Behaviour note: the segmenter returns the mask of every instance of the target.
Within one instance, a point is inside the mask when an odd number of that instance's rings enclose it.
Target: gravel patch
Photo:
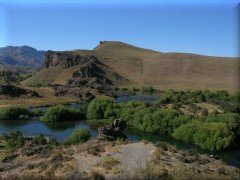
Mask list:
[[[102,156],[102,157],[107,155],[116,159],[120,162],[117,166],[118,167],[122,170],[124,174],[126,174],[131,175],[135,173],[135,171],[141,168],[144,168],[149,160],[150,160],[155,147],[154,148],[153,144],[147,143],[147,144],[140,142],[137,143],[133,143],[120,146],[122,147],[118,150],[120,151],[109,152]],[[91,172],[93,166],[97,164],[99,162],[100,158],[101,157],[95,156],[91,156],[80,154],[74,157],[77,161],[79,170],[85,172]]]
[[[87,172],[87,173],[91,172],[93,166],[98,163],[99,159],[99,157],[95,156],[91,156],[91,157],[89,156],[79,155],[75,157],[77,159],[78,167],[80,171]]]
[[[128,174],[132,174],[137,170],[146,166],[146,164],[151,158],[151,156],[154,150],[154,148],[153,144],[148,143],[148,144],[143,143],[139,142],[141,143],[137,143],[127,144],[122,146],[122,150],[119,152],[115,152],[111,154],[111,156],[119,160],[120,163],[119,166],[123,171],[124,173]]]

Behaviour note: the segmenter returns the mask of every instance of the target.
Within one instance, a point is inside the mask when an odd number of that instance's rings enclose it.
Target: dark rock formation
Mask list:
[[[52,88],[54,91],[54,95],[58,97],[61,97],[66,95],[73,96],[82,100],[89,101],[93,100],[95,97],[95,96],[92,91],[89,91],[85,89],[80,89],[77,87],[58,86],[52,86]]]
[[[47,68],[59,66],[64,68],[68,68],[79,65],[83,64],[89,61],[92,57],[91,55],[82,55],[76,54],[67,51],[63,52],[47,51],[45,54],[45,67]]]
[[[18,155],[19,154],[14,153],[12,154],[11,154],[5,157],[2,161],[4,163],[8,163],[14,160]]]
[[[103,140],[116,140],[117,138],[121,138],[125,139],[127,138],[125,134],[123,134],[123,132],[126,126],[126,122],[123,119],[119,118],[120,119],[115,119],[113,123],[109,125],[105,126],[100,126],[98,129],[98,134],[97,138]]]
[[[25,89],[21,87],[11,84],[1,84],[0,87],[0,95],[6,95],[14,97],[19,97],[23,95],[29,95],[31,97],[41,97],[36,91],[32,90]]]
[[[100,61],[101,59],[96,56],[93,52],[89,51],[62,51],[64,52],[47,51],[45,54],[45,68],[50,70],[51,68],[55,68],[57,67],[61,69],[66,69],[67,74],[65,74],[66,80],[67,78],[66,84],[67,86],[76,87],[80,87],[85,89],[89,89],[100,90],[112,86],[116,82],[124,82],[128,80],[114,71],[109,67],[105,65]]]
[[[85,99],[86,101],[90,101],[94,99],[95,97],[96,96],[91,93],[89,92],[88,91],[85,95]]]
[[[43,96],[41,96],[34,90],[33,91],[32,90],[30,94],[32,98],[33,97],[38,97],[36,98],[41,97]]]
[[[78,71],[74,72],[72,78],[68,80],[67,84],[71,86],[75,86],[88,88],[93,89],[100,89],[112,84],[112,82],[103,75],[105,74],[104,72],[101,68],[101,66],[103,66],[98,60],[98,59],[93,56],[91,57],[89,57],[88,61],[82,63]]]
[[[21,154],[25,156],[32,156],[37,154],[41,154],[41,155],[46,157],[50,156],[46,154],[50,154],[51,150],[51,147],[46,145],[41,145],[41,146],[33,144],[34,143],[27,143],[21,150]]]
[[[13,86],[15,85],[7,84],[3,84],[1,85],[0,86],[0,94],[4,95],[8,95],[16,97],[20,97],[19,96],[27,94],[27,91],[26,90],[19,87]]]

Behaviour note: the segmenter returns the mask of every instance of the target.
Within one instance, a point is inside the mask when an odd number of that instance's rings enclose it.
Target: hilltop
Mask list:
[[[183,53],[163,53],[130,45],[125,43],[113,41],[101,41],[99,45],[92,50],[55,51],[47,51],[45,54],[45,67],[37,74],[23,83],[23,84],[34,85],[51,85],[56,84],[83,87],[90,87],[95,88],[105,84],[109,85],[133,87],[152,86],[158,89],[167,89],[171,88],[176,89],[205,89],[218,90],[222,89],[229,90],[235,90],[239,89],[239,75],[240,61],[236,58],[214,57]]]

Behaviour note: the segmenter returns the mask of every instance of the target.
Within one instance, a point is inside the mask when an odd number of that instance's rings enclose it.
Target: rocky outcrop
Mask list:
[[[54,67],[62,68],[67,71],[71,71],[72,76],[67,79],[66,86],[81,87],[89,89],[95,89],[99,90],[113,85],[113,81],[125,82],[127,80],[102,63],[100,61],[94,54],[92,51],[80,51],[82,52],[74,51],[67,51],[61,52],[47,51],[45,54],[45,68],[47,69],[56,68]]]
[[[79,70],[73,73],[73,77],[72,78],[68,80],[67,84],[71,86],[76,86],[94,89],[99,89],[112,85],[112,82],[104,76],[104,72],[101,68],[101,66],[104,66],[94,57],[93,57],[88,61],[83,63],[79,69]]]
[[[68,87],[62,86],[58,85],[60,86],[52,86],[53,92],[54,90],[54,95],[58,97],[66,96],[67,95],[76,97],[82,99],[80,100],[90,101],[95,98],[95,95],[88,91],[83,89],[81,91],[79,88],[75,87]]]
[[[123,132],[126,127],[126,123],[123,119],[119,118],[120,119],[115,119],[112,124],[105,126],[100,126],[98,129],[98,134],[97,138],[103,140],[115,140],[119,138],[127,139],[125,138],[127,138],[125,134]]]
[[[63,52],[47,51],[45,54],[45,68],[47,68],[59,66],[64,68],[68,68],[79,65],[83,64],[89,61],[94,56],[90,55],[82,55],[72,52],[65,51]]]

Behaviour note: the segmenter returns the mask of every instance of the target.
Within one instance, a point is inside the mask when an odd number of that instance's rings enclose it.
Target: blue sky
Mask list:
[[[108,1],[86,0],[78,1],[74,0],[62,1],[50,1],[44,0],[40,1],[20,0],[0,0],[0,20],[1,24],[0,31],[0,46],[13,45],[28,45],[43,50],[61,50],[84,49],[92,49],[102,40],[114,40],[124,42],[138,46],[163,52],[183,52],[201,54],[213,56],[223,56],[234,57],[239,56],[239,6],[238,1],[232,0],[225,1],[215,0],[194,1],[194,3],[186,0],[181,2],[172,0],[168,1],[140,0],[141,1],[131,0],[116,0]]]

